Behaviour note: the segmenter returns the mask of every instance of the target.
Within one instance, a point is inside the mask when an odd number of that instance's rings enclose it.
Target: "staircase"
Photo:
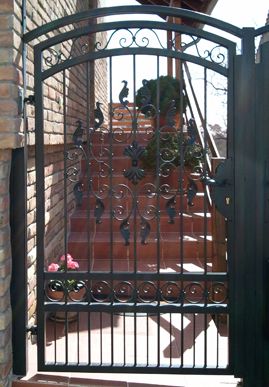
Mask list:
[[[132,166],[140,166],[140,161],[136,162],[126,155],[126,147],[131,144],[134,139],[131,135],[131,120],[126,119],[120,122],[120,130],[117,130],[118,122],[114,119],[113,126],[115,131],[112,139],[108,134],[97,131],[91,134],[91,144],[90,151],[85,148],[85,152],[89,154],[90,162],[88,166],[84,158],[81,162],[81,184],[82,191],[80,200],[70,220],[70,232],[68,242],[68,251],[80,264],[81,270],[124,272],[159,272],[203,271],[206,261],[209,271],[212,252],[211,219],[203,186],[199,181],[195,181],[197,192],[193,200],[188,197],[188,187],[189,178],[195,179],[195,176],[185,173],[182,177],[184,194],[175,194],[179,176],[178,174],[171,184],[170,177],[157,179],[153,173],[149,172],[136,184],[123,175]],[[136,139],[138,146],[145,147],[150,135],[150,120],[141,119],[138,123],[139,131]],[[168,184],[171,189],[167,193],[164,188],[158,196],[154,184],[160,186]],[[113,172],[110,177],[110,169],[110,165]],[[113,187],[110,195],[109,187]],[[132,151],[136,150],[133,143]],[[89,188],[89,178],[91,182]]]

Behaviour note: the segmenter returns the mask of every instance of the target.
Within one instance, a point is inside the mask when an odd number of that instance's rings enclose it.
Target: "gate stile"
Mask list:
[[[37,238],[37,291],[38,367],[42,371],[128,372],[214,374],[231,374],[244,377],[248,372],[242,365],[246,359],[245,334],[251,342],[252,325],[246,321],[243,329],[239,328],[247,303],[255,310],[256,296],[249,290],[244,293],[242,278],[250,278],[252,270],[257,270],[256,287],[261,290],[263,283],[259,269],[263,262],[258,259],[255,264],[249,252],[244,251],[243,244],[247,243],[251,252],[263,241],[247,239],[255,216],[247,218],[247,200],[252,198],[246,184],[258,182],[255,169],[247,170],[246,156],[240,150],[243,144],[252,153],[251,141],[255,141],[251,125],[255,125],[255,102],[250,90],[255,90],[254,80],[245,86],[245,76],[255,69],[254,52],[254,37],[268,30],[241,29],[210,17],[181,9],[155,6],[129,6],[125,7],[104,8],[69,16],[25,34],[25,43],[77,22],[78,26],[34,45],[35,74]],[[46,176],[47,156],[45,152],[47,111],[45,89],[52,78],[62,84],[63,109],[58,131],[63,137],[63,170],[60,175],[57,192],[62,199],[61,263],[62,271],[49,271],[48,267],[53,261],[46,244]],[[227,148],[225,158],[216,171],[211,171],[210,159],[214,155],[207,121],[209,76],[211,72],[227,79]],[[162,58],[173,58],[179,68],[180,122],[176,121],[174,100],[169,100],[169,109],[163,123],[160,113]],[[210,218],[211,200],[226,221],[227,234],[221,243],[226,243],[226,272],[220,271],[212,263],[212,251],[218,241],[212,240]],[[92,66],[105,58],[108,65],[108,111],[93,93]],[[187,64],[203,70],[202,114],[190,101],[198,99],[192,94],[192,84],[188,82]],[[157,98],[155,103],[146,77],[139,85],[141,67],[146,55],[155,58],[154,76],[157,80]],[[114,58],[121,56],[131,57],[130,78],[126,68],[121,68],[122,82],[116,85],[113,80]],[[141,13],[146,20],[137,20],[83,24],[105,16]],[[155,141],[155,170],[148,173],[142,165],[153,137]],[[190,169],[184,163],[187,152],[198,145],[195,166]],[[186,24],[148,20],[148,15],[181,18]],[[179,162],[172,156],[168,139],[171,134],[178,143]],[[174,40],[167,49],[158,32],[173,32]],[[71,103],[72,92],[82,99],[77,112]],[[135,106],[137,91],[143,83],[142,104]],[[214,27],[214,32],[208,32],[192,25],[203,24]],[[97,40],[98,32],[107,34],[106,43]],[[175,168],[177,177],[172,183],[167,179]],[[262,228],[264,203],[258,209]],[[258,315],[255,327],[258,332],[263,317]],[[253,109],[245,114],[242,99]],[[236,54],[236,45],[242,43],[242,54]],[[181,34],[181,47],[174,43]],[[118,91],[118,102],[113,95],[115,87]],[[259,66],[265,66],[266,53]],[[68,253],[74,258],[72,267]],[[256,351],[256,344],[252,342],[252,351]],[[225,31],[231,40],[222,36]],[[258,334],[258,344],[263,340]],[[243,266],[246,260],[250,267]],[[261,369],[257,360],[256,369]],[[76,91],[71,88],[78,84]]]

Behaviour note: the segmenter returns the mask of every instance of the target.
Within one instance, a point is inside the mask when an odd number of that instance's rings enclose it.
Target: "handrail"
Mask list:
[[[191,75],[187,64],[186,62],[182,62],[186,73],[187,79],[192,95],[195,105],[197,111],[204,130],[205,131],[206,139],[207,137],[209,147],[212,157],[216,157],[219,158],[220,156],[219,152],[214,139],[212,135],[208,129],[206,125],[205,120],[202,114],[196,94],[193,86],[192,81]],[[199,141],[203,147],[203,149],[205,145],[204,142],[204,137],[196,123],[197,136],[198,134]],[[208,165],[210,171],[211,169],[211,163],[209,161]],[[192,115],[195,115],[193,110],[191,108]]]

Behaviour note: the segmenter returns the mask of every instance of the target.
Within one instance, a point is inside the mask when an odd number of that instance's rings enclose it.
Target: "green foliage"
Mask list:
[[[157,103],[157,91],[158,83],[159,81],[160,95],[159,106],[160,114],[166,114],[169,109],[172,105],[172,100],[176,104],[174,105],[177,112],[180,112],[181,98],[183,94],[183,112],[185,112],[187,103],[187,99],[181,87],[179,80],[170,76],[160,76],[159,79],[144,80],[141,88],[137,90],[136,99],[136,106],[141,109],[142,113],[149,117],[152,117],[156,115]]]
[[[198,166],[200,161],[203,154],[202,146],[198,142],[190,143],[189,137],[185,137],[181,135],[174,133],[161,133],[159,140],[156,132],[153,137],[146,147],[145,152],[142,158],[142,165],[144,169],[149,170],[155,170],[158,157],[160,157],[160,166],[162,167],[168,164],[168,163],[176,167],[183,163],[184,166],[192,168]]]

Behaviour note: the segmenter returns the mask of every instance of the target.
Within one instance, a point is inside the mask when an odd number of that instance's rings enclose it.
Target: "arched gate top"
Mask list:
[[[187,10],[164,6],[121,6],[115,7],[100,8],[82,12],[64,17],[37,28],[25,34],[23,38],[24,42],[28,43],[37,38],[41,37],[41,36],[65,26],[92,18],[104,17],[113,15],[134,14],[148,14],[182,18],[196,21],[196,22],[210,26],[240,38],[242,37],[242,29],[230,24],[207,15]]]

